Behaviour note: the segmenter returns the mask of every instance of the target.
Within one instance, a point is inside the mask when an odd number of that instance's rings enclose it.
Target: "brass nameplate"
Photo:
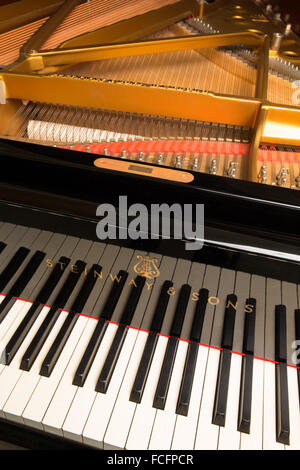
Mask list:
[[[156,167],[151,165],[147,165],[125,161],[109,159],[107,158],[99,158],[95,160],[94,165],[97,167],[106,169],[147,176],[166,180],[179,182],[184,183],[189,183],[193,181],[194,177],[191,173],[184,171],[167,168]]]

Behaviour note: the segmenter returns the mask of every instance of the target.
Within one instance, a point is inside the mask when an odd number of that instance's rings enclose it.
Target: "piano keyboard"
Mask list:
[[[300,449],[299,371],[294,362],[294,341],[300,339],[299,285],[290,282],[220,267],[88,240],[38,229],[0,222],[0,335],[1,347],[0,384],[0,415],[2,419],[97,448],[116,449]],[[139,264],[141,259],[147,260],[145,265]]]

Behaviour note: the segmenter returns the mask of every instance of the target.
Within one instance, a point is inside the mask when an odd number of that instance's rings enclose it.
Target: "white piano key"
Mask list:
[[[124,375],[138,334],[138,330],[129,328],[118,360],[107,391],[105,394],[97,393],[93,406],[83,432],[83,442],[87,444],[102,448],[105,433],[119,390],[121,386]],[[117,325],[112,325],[116,328],[117,330]]]
[[[207,364],[202,398],[197,430],[195,444],[195,449],[212,450],[217,450],[219,431],[219,426],[212,424],[212,420],[216,385],[217,381],[220,352],[218,349],[210,348],[209,351]]]
[[[72,356],[74,350],[88,320],[87,317],[80,316],[69,337],[50,377],[40,376],[38,383],[24,410],[22,415],[24,423],[41,430],[44,430],[42,421],[61,378]]]
[[[127,369],[126,373],[121,386],[107,430],[104,437],[104,449],[124,449],[136,405],[137,404],[129,400],[130,394],[147,339],[148,333],[141,331],[139,331],[135,344]]]
[[[261,450],[263,443],[263,407],[264,385],[264,360],[254,359],[253,364],[252,400],[251,413],[250,434],[241,433],[241,450]]]
[[[263,450],[284,450],[284,445],[276,441],[276,397],[275,374],[275,364],[271,362],[265,361],[264,364],[264,398],[263,421]]]
[[[62,428],[64,437],[81,442],[82,442],[82,433],[97,394],[95,390],[96,384],[101,370],[112,342],[116,330],[115,325],[108,323],[105,333],[88,375],[85,383],[83,387],[76,387],[76,393],[73,401],[67,415]]]
[[[189,450],[193,449],[196,435],[197,425],[202,394],[209,348],[201,345],[200,344],[198,352],[193,384],[188,412],[187,416],[178,415],[177,417],[172,444],[172,450]]]
[[[188,345],[187,341],[179,341],[172,374],[169,387],[165,408],[164,410],[157,410],[149,445],[149,449],[157,449],[166,450],[171,448],[173,433],[177,415],[175,413],[184,367]]]
[[[43,419],[43,425],[45,430],[63,436],[62,428],[64,421],[72,402],[77,389],[72,383],[73,378],[83,354],[87,346],[96,325],[96,320],[91,318],[87,321],[82,317],[78,319],[74,328],[75,329],[79,322],[80,324],[78,328],[82,327],[82,333],[78,342],[73,351],[71,360],[67,365],[62,377],[49,405],[46,413]]]
[[[293,367],[288,366],[287,369],[288,391],[289,397],[289,406],[290,428],[290,445],[285,447],[286,450],[300,450],[300,418],[299,397],[298,384],[297,369]]]
[[[23,371],[19,369],[16,374],[18,380],[3,408],[3,411],[7,419],[23,423],[22,413],[36,386],[40,378],[39,371],[45,357],[62,324],[67,316],[67,312],[62,311],[50,332],[45,342],[31,368],[30,371]],[[47,307],[47,314],[49,310]]]
[[[9,396],[20,376],[23,371],[19,369],[21,359],[28,346],[33,338],[39,327],[49,310],[46,306],[41,312],[36,321],[30,330],[12,361],[9,366],[1,365],[0,368],[0,382],[1,386],[0,393],[0,410],[2,410]],[[2,338],[3,343],[6,344],[7,340],[11,335],[11,332],[7,332],[6,336]],[[28,310],[28,305],[24,304],[24,309]],[[3,411],[1,411],[0,416],[4,417]]]
[[[126,449],[139,450],[146,450],[150,440],[152,429],[157,410],[153,406],[153,400],[161,369],[167,344],[168,338],[164,336],[159,336],[153,357],[141,403],[136,406],[135,413],[132,421],[130,430],[127,438]]]
[[[0,325],[0,343],[1,353],[9,340],[13,333],[16,329],[31,306],[32,305],[30,302],[26,302],[21,300],[16,300],[16,301]],[[0,296],[1,303],[5,296]]]
[[[225,427],[220,427],[218,449],[221,450],[239,450],[240,446],[240,439],[241,433],[237,429],[238,416],[241,374],[242,356],[238,354],[231,354],[231,360],[229,382],[227,402],[226,416]]]

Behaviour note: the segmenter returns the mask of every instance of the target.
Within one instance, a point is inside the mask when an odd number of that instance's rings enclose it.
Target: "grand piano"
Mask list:
[[[300,183],[300,55],[299,22],[295,10],[262,1],[130,0],[115,1],[41,0],[37,9],[31,0],[21,0],[0,5],[0,153],[1,163],[0,204],[0,438],[31,449],[80,449],[177,450],[300,449],[300,375],[299,371],[300,311],[299,195]],[[129,205],[139,203],[150,209],[155,204],[204,204],[205,240],[201,250],[186,250],[187,235],[166,237],[148,230],[135,239],[123,236],[127,226],[118,223],[116,239],[99,240],[96,233],[98,204],[110,204],[120,216],[119,199],[123,194]]]

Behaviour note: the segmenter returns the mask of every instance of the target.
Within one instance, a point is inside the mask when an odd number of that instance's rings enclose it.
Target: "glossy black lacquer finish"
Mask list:
[[[196,173],[193,184],[181,184],[151,179],[147,177],[97,169],[93,165],[94,155],[0,139],[1,176],[0,189],[0,220],[96,240],[96,206],[103,201],[117,205],[119,195],[128,195],[128,203],[141,202],[148,205],[153,202],[176,202],[185,203],[205,203],[205,236],[208,241],[200,251],[185,251],[185,240],[123,240],[122,245],[141,250],[173,256],[293,282],[300,283],[299,263],[280,260],[270,256],[254,254],[218,245],[220,241],[261,247],[266,249],[283,250],[298,254],[300,246],[298,233],[300,204],[298,191],[294,191],[209,175]],[[40,440],[45,440],[39,448],[68,448],[67,440],[59,441],[49,435],[32,432],[32,438],[28,429],[24,434],[24,427],[0,422],[0,436],[5,434],[5,438],[32,447]],[[119,240],[110,242],[121,244]],[[25,444],[24,436],[29,439]]]
[[[229,230],[234,226],[239,233],[256,235],[258,226],[260,235],[267,241],[273,240],[277,242],[288,237],[291,245],[300,246],[298,234],[298,225],[294,220],[299,220],[300,208],[300,200],[298,191],[200,173],[194,173],[194,181],[188,184],[165,181],[141,175],[126,174],[119,172],[95,168],[93,161],[100,156],[91,154],[15,141],[0,139],[1,176],[2,186],[1,190],[2,198],[22,202],[34,203],[41,206],[50,203],[49,209],[66,210],[70,213],[95,218],[95,207],[101,202],[113,203],[117,207],[119,195],[128,195],[128,204],[139,202],[148,205],[152,203],[204,203],[206,224]],[[45,197],[36,198],[33,193],[21,196],[18,191],[11,192],[7,184],[44,193]]]

